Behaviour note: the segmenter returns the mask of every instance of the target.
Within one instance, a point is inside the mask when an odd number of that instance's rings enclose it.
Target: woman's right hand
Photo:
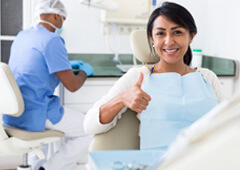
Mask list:
[[[141,87],[144,77],[143,78],[143,73],[141,72],[138,80],[137,83],[128,90],[124,92],[123,93],[123,101],[125,106],[138,113],[140,113],[147,108],[148,104],[151,99],[151,97],[141,89]]]
[[[99,109],[99,114],[100,114],[99,118],[101,123],[104,124],[110,123],[114,118],[123,108],[123,107],[127,107],[134,111],[138,113],[140,113],[147,108],[148,103],[151,99],[151,97],[141,89],[141,87],[143,80],[143,73],[140,73],[140,76],[136,84],[126,91],[121,93],[110,100],[106,103],[102,105]]]

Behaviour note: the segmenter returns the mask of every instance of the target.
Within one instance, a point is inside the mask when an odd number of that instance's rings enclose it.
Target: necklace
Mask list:
[[[153,72],[155,64],[154,66],[153,64],[153,66],[150,70],[151,74]]]

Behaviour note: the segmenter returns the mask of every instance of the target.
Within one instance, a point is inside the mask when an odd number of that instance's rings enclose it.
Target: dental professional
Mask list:
[[[207,68],[193,68],[189,67],[192,57],[190,45],[197,32],[197,30],[194,19],[188,10],[178,4],[169,2],[164,2],[161,6],[155,9],[150,16],[147,26],[147,33],[149,44],[153,54],[155,52],[160,59],[156,64],[149,66],[133,67],[115,83],[108,93],[95,103],[91,109],[87,113],[84,123],[84,128],[87,134],[97,134],[106,132],[115,126],[118,120],[121,116],[128,108],[138,113],[136,114],[141,123],[140,128],[140,144],[141,149],[162,149],[164,152],[180,131],[185,128],[205,114],[225,98],[220,82],[215,74]]]
[[[63,23],[67,16],[66,10],[63,4],[60,0],[39,0],[36,8],[35,13],[38,18],[38,24],[28,29],[19,32],[11,47],[9,63],[10,68],[18,84],[24,100],[25,108],[24,113],[19,117],[4,116],[4,123],[16,127],[31,131],[45,131],[45,129],[52,129],[64,132],[64,142],[58,152],[51,156],[49,160],[40,160],[35,157],[31,157],[29,161],[33,163],[32,170],[69,170],[73,169],[77,162],[83,163],[86,161],[89,142],[93,136],[85,134],[83,127],[84,114],[80,112],[61,106],[59,97],[54,95],[54,91],[60,82],[71,92],[78,90],[84,83],[87,77],[93,74],[94,70],[88,63],[81,62],[78,74],[74,75],[71,66],[69,62],[64,40],[57,32],[62,28]],[[46,152],[46,145],[44,151]]]

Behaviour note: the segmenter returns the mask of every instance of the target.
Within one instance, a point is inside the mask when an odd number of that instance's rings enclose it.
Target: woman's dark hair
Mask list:
[[[147,32],[148,40],[150,47],[152,51],[153,53],[153,49],[151,47],[152,46],[151,43],[152,34],[153,24],[155,20],[158,16],[164,16],[168,19],[177,24],[188,30],[189,30],[191,36],[194,32],[195,35],[197,32],[197,28],[194,20],[192,16],[188,10],[181,6],[175,3],[169,2],[164,2],[160,7],[155,9],[152,13],[148,21],[147,28]],[[190,46],[189,46],[187,51],[185,55],[184,56],[184,63],[188,65],[191,63],[192,58],[192,54]]]

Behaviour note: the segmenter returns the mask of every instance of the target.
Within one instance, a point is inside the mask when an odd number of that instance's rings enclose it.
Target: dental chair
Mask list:
[[[2,120],[3,114],[5,114],[16,117],[21,116],[24,110],[24,102],[21,93],[15,80],[8,65],[4,63],[0,63],[0,124],[0,153],[9,154],[9,155],[13,154],[14,155],[23,154],[23,164],[16,169],[21,170],[31,170],[31,166],[29,165],[27,160],[28,152],[34,151],[40,159],[44,159],[45,155],[40,148],[42,145],[57,141],[61,139],[64,135],[62,132],[51,130],[47,130],[43,132],[32,132],[5,125]]]
[[[139,128],[139,121],[136,117],[136,112],[133,111],[129,109],[127,109],[127,111],[123,114],[121,119],[119,119],[116,126],[107,132],[101,134],[95,135],[92,141],[91,141],[89,150],[91,151],[96,150],[122,150],[139,149],[140,145],[140,142],[138,134]],[[136,30],[131,33],[130,37],[130,41],[131,47],[133,54],[133,56],[144,64],[151,64],[155,63],[159,61],[159,57],[157,57],[154,53],[152,56],[150,49],[147,38],[147,35],[146,30]]]
[[[172,149],[175,153],[163,161],[156,162],[153,169],[160,170],[231,170],[240,170],[240,160],[239,162],[240,154],[240,94],[238,94],[229,101],[226,101],[220,105],[215,110],[217,116],[209,122],[203,126],[199,126],[198,131],[192,132],[193,135],[187,136],[188,144],[183,143],[181,148],[179,147],[179,143]],[[106,133],[95,135],[90,145],[90,151],[97,150],[111,150],[134,149],[139,149],[139,138],[138,136],[139,122],[136,117],[136,113],[128,109],[122,116],[122,119],[118,120],[117,125]],[[137,31],[133,31],[131,35],[131,46],[134,56],[145,64],[157,62],[157,58],[149,57],[150,51],[149,47],[147,43],[146,32],[142,29]]]
[[[134,112],[129,109],[128,109],[117,122],[116,126],[107,132],[100,134],[94,136],[90,144],[89,151],[102,150],[124,150],[139,149],[140,147],[140,142],[138,134],[139,125],[139,121],[136,117],[136,112]]]

